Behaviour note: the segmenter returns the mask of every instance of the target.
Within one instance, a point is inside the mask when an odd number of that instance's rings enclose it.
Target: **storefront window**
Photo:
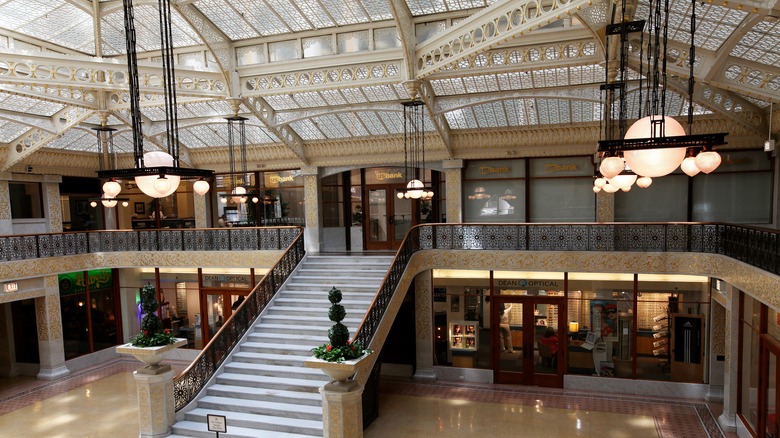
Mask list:
[[[489,298],[490,271],[466,271],[434,270],[434,295],[433,299],[434,325],[434,364],[440,366],[490,369],[490,331]]]
[[[23,219],[42,218],[44,217],[40,183],[24,182],[9,182],[8,184],[11,207],[11,214],[13,219]]]
[[[593,183],[593,164],[591,155],[586,157],[562,157],[529,159],[529,220],[534,223],[595,221],[595,198],[592,191]]]
[[[65,356],[66,360],[114,346],[118,344],[121,340],[118,335],[121,322],[114,286],[112,270],[107,269],[87,271],[88,285],[84,278],[84,272],[78,272],[59,275],[60,302],[62,319]]]
[[[463,192],[463,222],[525,222],[525,186],[526,182],[525,159],[517,160],[498,160],[472,161],[467,164],[464,171]]]

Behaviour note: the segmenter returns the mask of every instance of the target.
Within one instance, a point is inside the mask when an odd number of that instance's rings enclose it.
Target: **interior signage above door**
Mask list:
[[[392,172],[374,171],[376,179],[382,181],[389,180],[393,180],[397,179],[402,180],[404,177],[400,171],[398,172]]]
[[[500,167],[486,166],[480,166],[479,169],[480,174],[484,175],[496,173],[511,173],[511,167],[507,166]]]
[[[510,287],[533,288],[554,288],[561,289],[563,286],[562,281],[554,280],[546,280],[506,279],[496,279],[496,285],[500,287]]]
[[[204,274],[203,277],[204,281],[224,282],[247,283],[249,282],[249,277],[244,275],[226,275],[222,274],[216,275],[212,275]]]

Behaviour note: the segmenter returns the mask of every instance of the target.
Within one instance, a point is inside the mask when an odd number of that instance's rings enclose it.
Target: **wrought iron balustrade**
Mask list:
[[[253,289],[241,305],[233,313],[187,369],[180,375],[174,379],[174,388],[175,410],[179,411],[196,398],[205,385],[214,375],[236,345],[253,324],[256,319],[275,295],[285,281],[304,257],[305,251],[303,233],[299,233],[292,241],[287,250],[277,263],[262,279]]]
[[[296,226],[283,227],[231,228],[207,229],[116,230],[106,231],[90,231],[0,236],[0,261],[14,261],[105,252],[142,251],[213,251],[236,250],[279,250],[287,248],[290,244],[301,232],[301,228]]]

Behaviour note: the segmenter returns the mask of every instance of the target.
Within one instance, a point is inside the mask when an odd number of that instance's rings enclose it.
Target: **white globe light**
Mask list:
[[[618,188],[619,189],[623,189],[627,187],[631,187],[637,179],[637,174],[626,174],[624,175],[618,175],[608,180],[610,184]]]
[[[241,200],[242,196],[246,194],[246,190],[243,186],[238,186],[232,190],[231,194],[237,196],[232,196],[231,198],[234,203],[238,203],[242,201]]]
[[[593,186],[592,189],[594,193],[597,193],[601,191],[602,189],[602,188],[597,186]]]
[[[123,207],[127,207],[129,206],[129,202],[127,201],[123,201],[122,204]]]
[[[696,163],[696,159],[693,157],[688,157],[683,160],[680,166],[684,173],[691,177],[697,175],[701,170],[697,167]]]
[[[715,170],[721,163],[721,159],[720,155],[716,152],[712,151],[704,151],[699,153],[695,159],[696,166],[703,172],[706,174],[708,174]]]
[[[242,196],[241,198],[240,196],[240,202],[242,203],[246,203],[248,199],[246,196]]]
[[[102,187],[104,192],[108,197],[113,198],[117,196],[121,191],[121,185],[115,181],[111,180],[104,183]]]
[[[221,199],[220,197],[220,202],[223,204],[227,204],[227,199],[226,197],[222,197]]]
[[[608,193],[614,193],[618,191],[620,189],[610,184],[607,184],[601,189]]]
[[[154,198],[161,198],[166,197],[175,192],[179,185],[181,177],[173,175],[166,175],[170,185],[169,189],[163,194],[154,188],[155,181],[159,179],[159,175],[149,175],[147,176],[139,176],[135,177],[135,182],[139,189],[145,194]],[[152,151],[144,154],[144,163],[145,167],[173,167],[173,157],[165,152],[159,151]]]
[[[637,186],[641,188],[645,188],[649,187],[652,183],[652,178],[645,176],[641,176],[643,177],[638,178],[636,182]]]
[[[206,181],[201,179],[193,183],[193,191],[199,195],[204,195],[209,191],[210,187],[209,183]]]
[[[164,196],[169,191],[171,187],[171,183],[166,176],[161,176],[154,181],[154,188],[160,195]]]
[[[597,178],[596,178],[594,182],[594,186],[598,188],[602,188],[607,182],[607,181],[605,178],[601,177]]]
[[[397,195],[396,195],[398,199],[403,199],[404,197],[404,192],[398,192]]]
[[[257,204],[259,202],[259,198],[257,197],[253,197],[252,200],[253,203]]]
[[[410,198],[415,199],[419,199],[423,195],[424,189],[423,191],[424,184],[420,180],[414,179],[409,181],[407,185],[407,192]]]
[[[631,150],[627,150],[623,152],[624,159],[628,165],[635,173],[650,177],[658,177],[667,175],[675,170],[685,158],[686,150],[685,146],[678,148],[666,148]],[[661,115],[643,117],[636,122],[626,131],[625,139],[639,139],[661,137],[660,126],[656,126],[654,134],[651,120],[661,120]],[[681,124],[670,117],[664,116],[664,137],[685,136],[685,131]]]
[[[621,190],[625,192],[627,192],[631,190],[631,186],[626,186],[628,187],[622,187]]]
[[[90,206],[94,208],[97,207],[97,202],[95,201],[91,201],[90,204]]]
[[[108,197],[105,193],[101,202],[104,207],[108,208],[112,208],[116,206],[118,202],[114,199],[110,199],[114,197]]]
[[[599,169],[602,175],[606,178],[611,178],[617,175],[624,170],[625,166],[623,159],[619,157],[608,157],[602,161]]]

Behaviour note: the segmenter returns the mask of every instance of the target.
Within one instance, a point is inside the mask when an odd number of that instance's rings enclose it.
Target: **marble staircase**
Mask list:
[[[228,433],[220,433],[221,438],[263,437],[267,438],[323,436],[320,387],[327,383],[327,378],[321,371],[304,367],[304,360],[311,356],[310,349],[327,341],[327,330],[333,323],[327,317],[328,306],[327,292],[334,286],[342,291],[346,317],[342,323],[354,334],[371,303],[392,261],[392,256],[366,255],[349,256],[337,255],[311,255],[306,258],[279,292],[206,390],[204,395],[184,415],[184,419],[174,424],[172,437],[195,437],[214,438],[214,432],[209,432],[205,422],[207,414],[225,415]]]

